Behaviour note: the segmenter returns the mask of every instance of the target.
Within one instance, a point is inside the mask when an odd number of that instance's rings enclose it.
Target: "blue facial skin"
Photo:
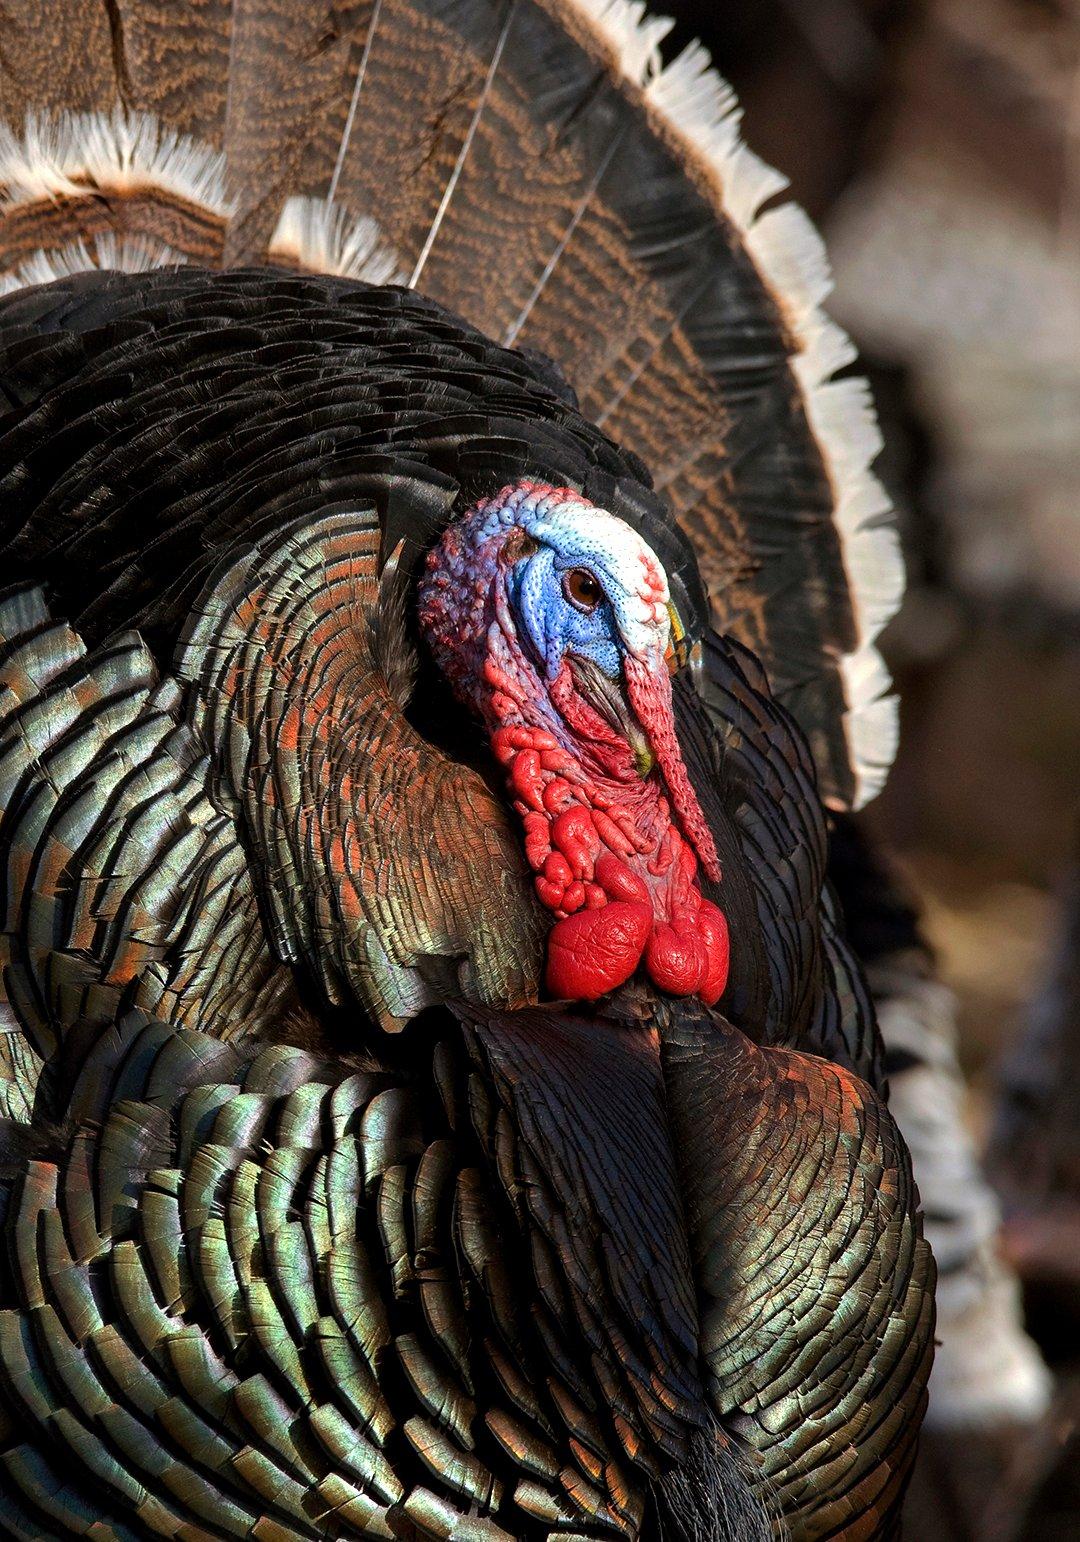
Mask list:
[[[545,544],[534,554],[518,562],[509,576],[508,591],[523,635],[542,664],[549,680],[555,677],[567,652],[592,660],[612,680],[621,676],[623,651],[613,608],[606,598],[588,612],[573,603],[564,592],[564,578],[572,569],[588,567],[580,558],[557,552]]]

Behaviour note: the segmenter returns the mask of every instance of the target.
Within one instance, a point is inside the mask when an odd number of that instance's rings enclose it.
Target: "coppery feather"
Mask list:
[[[281,0],[210,0],[180,8],[140,1],[41,17],[15,6],[1,50],[0,528],[7,586],[0,598],[0,1229],[0,1522],[11,1537],[326,1537],[723,1542],[892,1535],[918,1423],[931,1338],[931,1273],[904,1151],[880,1098],[880,1053],[870,1003],[825,887],[826,820],[817,789],[849,802],[888,750],[851,726],[879,686],[871,644],[894,585],[851,386],[820,387],[842,348],[814,311],[822,274],[796,217],[753,219],[775,182],[736,144],[730,104],[695,56],[660,74],[655,23],[588,0],[364,0],[327,9]],[[646,968],[616,991],[553,1002],[543,976],[553,885],[572,916],[605,915],[600,866],[536,858],[537,824],[558,811],[566,749],[540,739],[514,781],[435,645],[417,594],[468,561],[456,534],[486,497],[547,489],[592,513],[647,573],[648,612],[680,668],[637,713],[635,789],[660,807],[681,874],[680,903],[712,947],[681,996]],[[515,681],[491,654],[463,665],[504,695],[540,678],[534,645]],[[508,590],[469,568],[478,637],[496,627]],[[594,700],[618,722],[639,708],[593,659]],[[520,524],[492,566],[500,577],[539,544]],[[612,852],[630,842],[611,799],[594,812]],[[641,874],[609,862],[609,883],[643,910]]]

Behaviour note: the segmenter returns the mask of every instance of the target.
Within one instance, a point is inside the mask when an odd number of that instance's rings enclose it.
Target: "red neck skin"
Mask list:
[[[723,913],[700,894],[697,855],[676,821],[657,772],[641,777],[629,744],[577,693],[566,661],[546,689],[528,665],[531,681],[522,680],[521,658],[498,626],[491,629],[483,676],[490,693],[483,705],[494,753],[505,768],[512,800],[524,823],[526,856],[534,872],[537,895],[556,918],[548,942],[546,987],[555,998],[592,1000],[624,983],[641,964],[656,986],[675,995],[695,995],[712,1006],[725,988],[728,969],[728,933]],[[713,876],[719,876],[714,849],[675,745],[668,689],[660,713],[661,733],[649,733],[653,749],[690,821],[701,826],[698,847]]]

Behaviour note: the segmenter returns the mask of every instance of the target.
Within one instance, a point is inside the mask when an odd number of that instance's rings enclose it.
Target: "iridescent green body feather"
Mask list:
[[[496,348],[422,299],[342,281],[192,273],[73,281],[0,306],[0,367],[19,401],[3,422],[0,515],[14,584],[0,600],[0,858],[5,1010],[0,1315],[0,1518],[12,1537],[540,1539],[767,1539],[786,1520],[795,1538],[889,1536],[917,1428],[931,1338],[930,1274],[906,1158],[877,1093],[878,1043],[864,988],[823,893],[825,825],[807,748],[749,653],[708,633],[692,554],[635,465],[584,421],[544,368]],[[719,854],[734,953],[720,1017],[635,983],[586,1011],[541,1001],[543,926],[510,810],[474,732],[418,650],[407,606],[419,561],[462,500],[526,467],[583,487],[643,533],[662,556],[700,661],[673,684],[678,741]],[[291,359],[268,392],[267,361]]]

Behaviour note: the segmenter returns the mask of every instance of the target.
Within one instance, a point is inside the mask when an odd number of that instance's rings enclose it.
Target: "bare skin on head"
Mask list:
[[[658,988],[713,1004],[725,988],[729,941],[723,913],[699,892],[699,866],[712,880],[721,877],[714,842],[688,778],[676,738],[670,683],[673,614],[666,576],[653,551],[626,523],[569,489],[522,481],[475,505],[447,531],[431,553],[420,590],[420,622],[438,663],[460,698],[482,717],[524,826],[525,848],[540,899],[555,918],[548,940],[546,986],[556,998],[593,999],[625,982],[640,965]]]

